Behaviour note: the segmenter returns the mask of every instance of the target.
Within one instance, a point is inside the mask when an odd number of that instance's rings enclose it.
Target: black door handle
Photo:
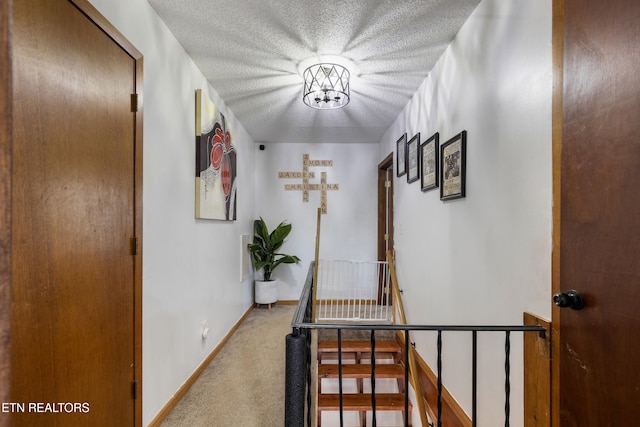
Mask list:
[[[584,306],[584,300],[578,292],[574,290],[570,290],[565,293],[558,293],[553,296],[553,300],[555,305],[561,308],[565,308],[568,307],[575,310],[581,310]]]

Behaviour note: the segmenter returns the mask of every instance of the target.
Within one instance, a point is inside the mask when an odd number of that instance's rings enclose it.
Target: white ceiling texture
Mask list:
[[[148,0],[217,92],[256,142],[378,142],[386,129],[393,123],[477,5],[480,0]],[[344,108],[333,110],[316,110],[302,103],[303,69],[317,62],[331,62],[346,66],[350,72],[351,101]]]

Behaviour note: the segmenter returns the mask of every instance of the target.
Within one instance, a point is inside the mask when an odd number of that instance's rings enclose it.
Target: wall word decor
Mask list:
[[[298,179],[302,178],[302,184],[284,184],[285,191],[302,191],[303,202],[309,202],[309,191],[320,191],[320,205],[322,214],[327,214],[327,190],[339,190],[339,184],[331,184],[327,183],[327,172],[321,172],[321,177],[320,184],[310,184],[309,179],[315,178],[315,173],[309,171],[309,167],[333,167],[333,160],[311,160],[309,154],[303,154],[303,168],[302,172],[279,172],[277,177],[289,179],[293,178]]]

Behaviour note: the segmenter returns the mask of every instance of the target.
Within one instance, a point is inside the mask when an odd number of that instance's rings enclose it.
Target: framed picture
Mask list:
[[[466,197],[465,196],[466,164],[466,131],[463,131],[443,144],[440,149],[440,197],[442,201]]]
[[[236,220],[237,165],[236,156],[236,143],[231,131],[228,127],[224,115],[201,89],[196,89],[196,111],[195,123],[196,127],[195,156],[196,163],[195,178],[196,183],[195,212],[195,218],[232,221]]]
[[[419,179],[419,155],[420,135],[419,131],[416,135],[411,138],[407,144],[407,182],[411,183]]]
[[[396,163],[397,177],[400,177],[406,174],[406,149],[407,135],[406,133],[398,139],[396,145],[397,145],[396,154],[397,161]]]
[[[437,132],[420,145],[420,157],[421,179],[421,190],[424,192],[438,187],[439,183],[439,133]]]

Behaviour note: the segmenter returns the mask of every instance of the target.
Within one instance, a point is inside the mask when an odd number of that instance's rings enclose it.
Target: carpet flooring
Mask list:
[[[284,425],[285,349],[287,334],[291,333],[291,322],[296,307],[292,305],[276,305],[269,310],[265,308],[257,308],[253,309],[224,346],[161,425],[161,427],[279,427]]]

